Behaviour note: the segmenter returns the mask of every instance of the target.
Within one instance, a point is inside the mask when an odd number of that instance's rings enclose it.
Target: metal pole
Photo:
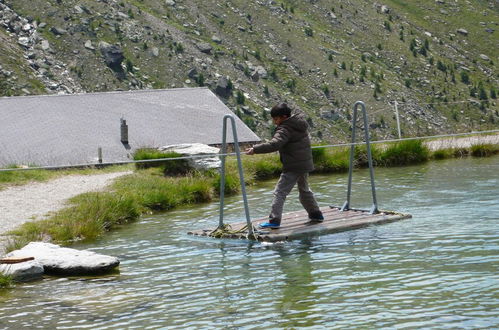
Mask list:
[[[368,161],[370,173],[371,186],[373,203],[370,213],[373,214],[379,213],[377,205],[374,177],[374,172],[372,158],[370,143],[369,130],[366,108],[364,103],[360,101],[357,101],[354,107],[356,107],[359,105],[362,107],[364,122],[365,138],[368,157]]]
[[[236,153],[238,165],[239,174],[241,189],[245,210],[245,214],[247,223],[248,231],[249,236],[254,236],[253,228],[250,217],[245,187],[244,176],[240,152],[238,140],[235,120],[233,115],[228,114],[224,116],[223,127],[223,137],[222,150],[225,155],[226,149],[226,125],[227,119],[230,119],[232,127],[234,144],[234,148]],[[224,200],[225,178],[225,156],[223,156],[222,159],[221,177],[220,198],[220,209],[219,228],[223,227],[223,212]]]
[[[394,101],[394,103],[396,118],[398,134],[399,139],[401,139],[401,133],[400,124],[398,108],[398,102],[396,101]]]
[[[343,205],[340,210],[343,211],[350,209],[350,202],[352,186],[352,179],[354,156],[354,149],[356,137],[356,131],[357,109],[359,105],[362,107],[365,133],[366,147],[367,151],[370,174],[372,195],[373,201],[373,205],[370,211],[371,214],[379,213],[377,205],[375,189],[374,178],[374,174],[371,149],[370,146],[369,129],[366,110],[365,105],[362,101],[357,101],[354,105],[353,109],[352,130],[352,135],[350,152],[350,156],[349,173],[348,180],[347,199]]]
[[[347,199],[343,205],[341,209],[341,211],[349,210],[350,206],[351,187],[352,181],[353,164],[354,158],[354,148],[355,144],[356,128],[355,121],[356,123],[357,113],[357,109],[355,105],[353,109],[352,129],[352,133],[350,153],[349,165],[348,186],[347,195]]]
[[[221,163],[220,182],[220,193],[219,191],[220,196],[219,219],[219,223],[218,228],[223,228],[223,222],[224,202],[225,180],[225,170],[226,148],[226,121],[224,116],[223,122],[223,126],[222,149]]]

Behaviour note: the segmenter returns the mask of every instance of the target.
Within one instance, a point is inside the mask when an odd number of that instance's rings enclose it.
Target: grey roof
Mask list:
[[[62,95],[15,97],[0,97],[0,163],[1,167],[10,164],[63,165],[70,164],[97,163],[98,147],[103,149],[103,162],[128,160],[128,153],[142,147],[158,147],[171,144],[190,143],[218,144],[222,142],[222,116],[233,113],[208,88],[180,88],[165,90],[148,90]],[[259,137],[255,134],[236,116],[236,125],[239,142],[253,142],[260,141]],[[120,118],[125,118],[128,126],[129,144],[132,150],[126,150],[120,139]],[[231,130],[228,125],[228,142],[233,142]]]

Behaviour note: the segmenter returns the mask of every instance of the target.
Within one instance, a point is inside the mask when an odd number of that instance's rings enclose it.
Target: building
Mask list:
[[[19,164],[46,166],[93,164],[99,162],[98,148],[102,148],[102,162],[113,162],[130,160],[131,156],[136,149],[147,147],[159,147],[167,145],[183,143],[201,143],[218,146],[222,141],[222,124],[224,115],[233,113],[207,88],[179,88],[179,89],[123,91],[114,92],[62,95],[12,97],[0,98],[0,166],[4,167],[11,164]],[[260,141],[259,137],[248,128],[240,119],[235,116],[239,143],[252,143]],[[229,124],[227,133],[228,142],[233,143],[232,132]]]

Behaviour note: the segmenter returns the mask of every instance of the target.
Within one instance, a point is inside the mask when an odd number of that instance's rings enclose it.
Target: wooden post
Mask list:
[[[98,161],[101,165],[103,161],[102,156],[102,148],[100,147],[98,147]]]

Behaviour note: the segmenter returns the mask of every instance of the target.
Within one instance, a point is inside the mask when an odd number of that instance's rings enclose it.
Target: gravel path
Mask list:
[[[125,172],[119,172],[90,175],[71,175],[62,177],[46,182],[40,182],[32,183],[20,186],[14,186],[0,191],[0,256],[2,253],[2,238],[5,242],[5,236],[1,236],[7,232],[14,229],[24,223],[29,221],[45,219],[48,213],[56,211],[64,207],[67,200],[72,197],[86,192],[102,190],[108,185],[117,177],[132,173],[130,170]]]
[[[440,139],[431,141],[427,141],[426,144],[430,150],[434,151],[435,150],[447,148],[468,148],[474,145],[479,144],[488,144],[499,145],[499,133],[494,135],[473,136],[463,137],[457,137]]]

